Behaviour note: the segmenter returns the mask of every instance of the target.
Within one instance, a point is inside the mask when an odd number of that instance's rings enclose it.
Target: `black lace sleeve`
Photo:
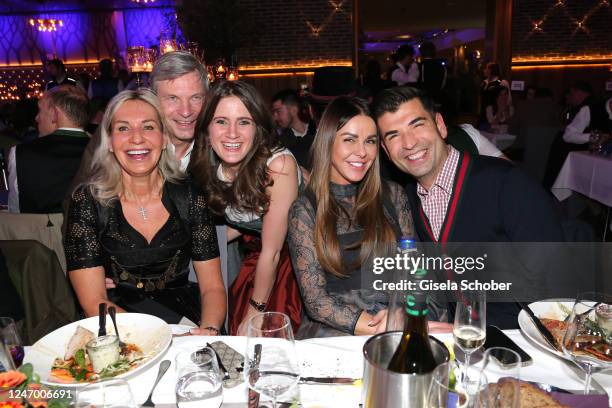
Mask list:
[[[95,200],[87,188],[81,188],[75,192],[71,199],[67,216],[66,230],[64,244],[67,266],[67,270],[69,271],[100,266],[104,264],[98,237],[98,217]]]
[[[205,197],[202,191],[192,186],[190,209],[192,240],[192,261],[204,261],[219,257],[219,249],[215,226],[214,219],[208,208]]]
[[[388,191],[389,191],[391,199],[391,203],[395,206],[398,219],[397,221],[403,237],[414,237],[415,234],[412,214],[407,194],[404,189],[399,184],[391,182],[387,182]]]
[[[329,294],[326,290],[326,274],[317,259],[314,243],[314,223],[315,215],[314,210],[305,195],[300,195],[291,207],[289,215],[288,238],[287,238],[293,265],[306,309],[310,318],[317,321],[328,325],[339,330],[353,334],[361,309],[356,305],[347,303],[340,299]]]

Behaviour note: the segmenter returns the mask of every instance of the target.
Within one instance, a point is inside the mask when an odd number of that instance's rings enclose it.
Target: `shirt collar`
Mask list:
[[[450,195],[452,193],[456,170],[459,160],[459,153],[456,149],[449,145],[447,145],[448,155],[442,168],[430,190],[426,190],[420,183],[417,183],[417,192],[419,196],[424,197],[428,195],[431,190],[435,187],[442,189],[446,193]]]
[[[399,67],[402,71],[406,72],[406,67],[405,67],[399,62],[396,63],[397,67]]]
[[[306,125],[304,132],[299,133],[296,129],[292,128],[291,129],[295,137],[303,137],[308,133],[309,129],[309,125],[307,122]]]
[[[67,131],[80,132],[84,132],[84,130],[80,128],[62,127],[59,128],[55,130],[57,131],[60,130]]]

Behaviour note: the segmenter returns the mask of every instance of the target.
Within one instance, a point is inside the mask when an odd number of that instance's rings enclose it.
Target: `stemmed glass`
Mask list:
[[[178,380],[175,389],[178,408],[194,407],[211,408],[219,408],[223,400],[222,376],[220,374],[217,360],[214,351],[208,347],[204,347],[197,350],[182,351],[177,354],[175,360],[176,371]]]
[[[289,317],[283,313],[271,312],[256,314],[248,322],[246,355],[244,376],[249,388],[272,399],[273,407],[276,408],[276,402],[277,398],[297,385],[299,378],[299,368],[294,343],[294,339]]]
[[[12,318],[8,317],[0,317],[0,339],[1,345],[7,349],[10,353],[10,355],[16,368],[20,367],[24,358],[24,349],[16,324]]]
[[[121,379],[112,379],[91,384],[78,391],[75,408],[91,408],[95,407],[116,408],[137,408],[130,388],[127,382]]]
[[[456,361],[449,361],[438,366],[432,373],[432,378],[428,392],[426,408],[463,408],[478,407],[482,408],[487,407],[486,402],[486,393],[488,382],[486,375],[480,370],[472,369],[464,382],[456,380],[461,374]]]
[[[470,363],[471,354],[484,344],[486,337],[486,296],[484,291],[464,291],[459,294],[459,299],[456,306],[453,333],[455,342],[465,355],[464,360],[464,372],[462,376],[462,380],[468,380],[467,376]]]
[[[612,367],[612,295],[595,292],[589,292],[579,295],[575,302],[570,315],[567,321],[568,325],[562,343],[563,352],[586,373],[584,395],[589,393],[592,374]]]
[[[489,378],[498,380],[498,387],[489,387],[487,391],[486,406],[489,408],[518,408],[520,405],[520,369],[522,365],[521,357],[515,351],[502,347],[491,347],[484,353],[481,370],[486,372]],[[480,406],[485,406],[484,401]],[[503,387],[499,386],[503,383]]]

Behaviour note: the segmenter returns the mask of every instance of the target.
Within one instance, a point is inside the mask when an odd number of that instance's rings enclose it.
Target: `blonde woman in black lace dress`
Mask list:
[[[191,333],[217,335],[226,316],[226,294],[220,271],[219,253],[214,223],[202,193],[187,181],[183,180],[175,158],[166,148],[169,142],[159,103],[152,91],[145,89],[134,91],[124,91],[111,100],[102,121],[101,143],[94,154],[91,179],[73,193],[68,214],[65,247],[69,276],[85,314],[89,316],[98,314],[98,303],[116,304],[121,310],[153,314],[175,324],[184,316],[200,326]],[[192,260],[198,279],[198,285],[188,282],[189,264]],[[117,288],[106,291],[105,276],[112,278]]]
[[[341,97],[333,101],[324,111],[312,148],[316,155],[313,159],[313,169],[305,192],[301,194],[291,208],[288,239],[291,256],[309,320],[303,323],[298,334],[299,338],[345,335],[366,335],[384,331],[386,323],[386,295],[361,289],[361,268],[364,261],[385,248],[394,247],[399,238],[413,236],[413,225],[406,195],[399,185],[381,181],[379,163],[379,145],[376,126],[366,103],[358,98]]]

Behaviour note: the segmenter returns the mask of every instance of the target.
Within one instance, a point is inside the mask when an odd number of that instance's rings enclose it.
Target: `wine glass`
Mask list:
[[[592,374],[612,367],[612,295],[595,292],[588,292],[578,296],[567,321],[568,325],[562,343],[563,352],[585,372],[585,382],[584,395],[589,393]]]
[[[24,350],[22,342],[18,332],[17,326],[13,319],[9,317],[0,317],[0,340],[5,347],[9,350],[11,357],[16,368],[20,367],[24,358]]]
[[[175,359],[176,365],[176,371],[178,380],[175,389],[178,408],[192,407],[215,408],[219,408],[223,400],[222,376],[220,374],[217,360],[214,351],[208,347],[204,347],[197,350],[182,351],[178,353]]]
[[[95,407],[116,408],[137,408],[138,406],[135,402],[130,388],[127,382],[121,379],[111,379],[90,384],[78,391],[75,408],[91,408]]]
[[[463,381],[458,381],[462,375],[462,371],[455,361],[449,361],[438,366],[432,373],[432,378],[428,392],[427,403],[427,408],[457,408],[486,407],[486,392],[488,381],[486,375],[482,371],[471,368],[467,380]]]
[[[502,347],[491,347],[484,353],[481,370],[486,372],[489,378],[498,380],[498,386],[493,388],[488,388],[487,403],[487,408],[518,408],[520,405],[520,371],[522,364],[521,358],[515,351]],[[499,386],[503,383],[503,387]]]
[[[470,365],[470,355],[484,344],[486,337],[486,296],[484,291],[465,291],[460,293],[456,307],[453,331],[453,335],[455,342],[465,355],[464,360],[464,372],[462,379],[467,379],[468,370]]]
[[[288,316],[282,313],[272,312],[256,314],[248,322],[246,355],[244,376],[249,388],[270,398],[274,408],[276,408],[276,402],[277,398],[297,385],[299,378],[299,368],[295,350],[293,333]]]

